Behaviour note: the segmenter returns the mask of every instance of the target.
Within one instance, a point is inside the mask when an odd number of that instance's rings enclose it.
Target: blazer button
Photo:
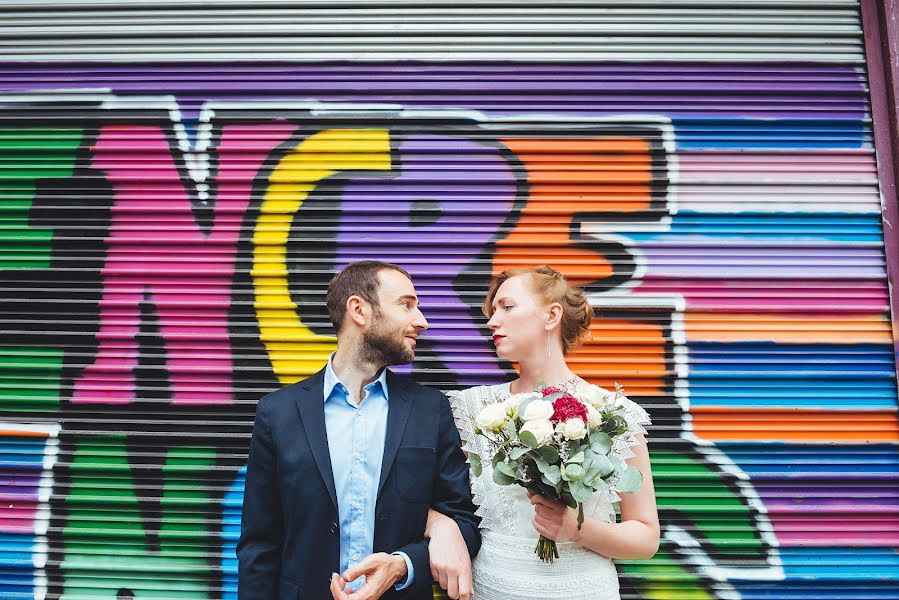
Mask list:
[[[333,522],[330,525],[330,531],[333,535],[338,533],[338,524]]]

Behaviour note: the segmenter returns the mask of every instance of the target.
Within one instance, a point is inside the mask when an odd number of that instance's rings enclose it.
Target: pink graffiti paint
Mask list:
[[[97,355],[75,383],[72,403],[129,403],[135,398],[135,376],[142,302],[150,302],[154,308],[164,344],[173,404],[223,404],[233,402],[232,374],[234,365],[227,319],[237,243],[242,219],[249,203],[254,179],[268,154],[291,135],[296,126],[286,123],[223,126],[216,150],[218,162],[213,183],[211,227],[205,233],[196,221],[179,156],[160,126],[117,125],[104,127],[97,138],[92,165],[105,173],[115,192],[104,269],[104,293],[100,304],[101,318]],[[159,226],[160,215],[165,215],[165,228]]]

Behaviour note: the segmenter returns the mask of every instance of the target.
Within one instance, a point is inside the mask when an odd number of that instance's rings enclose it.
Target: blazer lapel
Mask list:
[[[300,387],[300,392],[295,400],[306,436],[315,461],[334,506],[338,507],[324,415],[323,383],[324,379],[324,369],[305,381]]]
[[[412,401],[408,396],[405,387],[397,376],[388,370],[387,377],[387,382],[389,393],[387,424],[385,438],[385,443],[378,490],[378,497],[393,464],[411,411]]]

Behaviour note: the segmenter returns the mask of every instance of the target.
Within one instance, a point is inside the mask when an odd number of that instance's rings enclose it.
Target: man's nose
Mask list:
[[[427,320],[423,314],[420,309],[416,309],[417,314],[412,324],[414,327],[420,330],[425,330],[429,328],[429,324]]]

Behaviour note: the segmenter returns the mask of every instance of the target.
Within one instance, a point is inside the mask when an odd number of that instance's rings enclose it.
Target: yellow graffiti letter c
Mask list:
[[[288,283],[287,244],[293,218],[308,196],[321,181],[342,171],[389,171],[391,167],[389,131],[379,129],[332,129],[319,132],[302,140],[282,158],[272,172],[262,202],[252,239],[252,276],[254,305],[261,338],[268,354],[274,373],[282,384],[291,383],[318,370],[336,346],[335,337],[318,335],[302,323],[290,294]]]

